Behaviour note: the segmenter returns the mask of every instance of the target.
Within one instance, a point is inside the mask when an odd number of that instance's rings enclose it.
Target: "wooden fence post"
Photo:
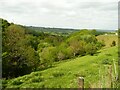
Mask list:
[[[112,65],[110,65],[109,69],[110,69],[109,73],[110,83],[110,87],[112,87]]]
[[[83,90],[84,88],[84,78],[83,77],[79,77],[78,82],[78,83],[80,90]]]
[[[116,68],[115,59],[113,59],[114,68],[115,78],[116,82],[118,78],[118,76]]]

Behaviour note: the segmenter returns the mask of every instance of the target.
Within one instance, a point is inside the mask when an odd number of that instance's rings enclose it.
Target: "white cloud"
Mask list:
[[[114,3],[113,0],[103,0],[105,1],[98,0],[97,2],[93,0],[89,0],[89,3],[88,0],[1,0],[0,3],[0,17],[4,18],[11,22],[17,23],[25,25],[32,25],[43,26],[58,27],[62,27],[81,28],[91,28],[110,29],[117,29],[118,23],[118,16],[117,12],[118,8],[117,4],[118,0],[114,0]]]

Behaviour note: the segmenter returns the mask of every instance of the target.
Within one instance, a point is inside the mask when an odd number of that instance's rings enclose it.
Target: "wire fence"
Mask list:
[[[112,62],[114,62],[110,65],[106,65],[102,66],[104,65],[100,66],[100,69],[98,70],[99,74],[98,77],[99,75],[99,82],[97,84],[98,88],[117,88],[118,81],[117,83],[118,78],[118,74],[117,65],[118,65],[116,61],[115,60],[114,58]],[[85,87],[84,85],[84,81],[85,81],[83,77],[79,77],[78,80],[78,85],[80,89],[81,87],[81,90]],[[90,87],[93,88],[95,87]]]

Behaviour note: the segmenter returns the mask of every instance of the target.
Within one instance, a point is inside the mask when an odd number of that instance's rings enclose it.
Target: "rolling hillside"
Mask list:
[[[109,35],[101,35],[97,36],[97,38],[99,41],[103,41],[105,44],[105,48],[107,48],[111,47],[113,41],[117,42],[116,43],[117,46],[118,44],[118,35],[111,35],[107,34]]]
[[[3,87],[10,88],[78,88],[78,77],[84,77],[85,82],[84,83],[84,87],[87,88],[100,88],[98,87],[105,88],[110,88],[111,86],[111,85],[110,81],[115,79],[113,78],[118,74],[114,72],[118,70],[116,70],[115,71],[114,64],[116,68],[117,69],[118,54],[118,50],[117,47],[110,47],[112,48],[103,49],[99,51],[98,52],[98,53],[93,56],[87,55],[88,56],[79,57],[72,59],[60,62],[54,63],[53,67],[42,71],[32,72],[31,74],[25,75],[24,76],[9,80],[4,80],[3,83]],[[112,68],[112,72],[110,72],[110,67],[113,66]],[[110,77],[111,74],[114,77],[111,79]],[[113,86],[114,87],[115,87],[114,83]]]
[[[70,35],[69,30],[59,29],[57,28],[55,29],[49,28],[32,28],[35,30],[31,30],[22,26],[7,22],[7,20],[2,20],[3,35],[2,40],[2,74],[3,88],[77,88],[79,87],[78,82],[78,78],[80,77],[84,78],[84,87],[87,88],[108,88],[112,87],[113,88],[117,87],[116,82],[118,78],[118,48],[117,44],[118,42],[117,35],[104,35],[102,34],[107,34],[102,32],[98,32],[95,30],[88,30],[84,29],[77,32],[71,32],[72,30],[70,29],[71,34]],[[38,33],[37,29],[44,29],[43,31]],[[66,31],[66,33],[60,33],[59,34],[60,30]],[[56,30],[57,29],[59,31],[57,32],[52,32]],[[102,48],[104,45],[105,44],[105,48]],[[103,41],[104,43],[100,42],[98,41]],[[53,31],[49,32],[47,32],[51,30]],[[44,30],[47,30],[46,33]]]

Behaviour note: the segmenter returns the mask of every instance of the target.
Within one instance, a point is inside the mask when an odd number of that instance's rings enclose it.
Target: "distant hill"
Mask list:
[[[115,32],[117,30],[103,30],[97,29],[97,31],[104,32]]]
[[[41,27],[27,26],[25,26],[27,29],[32,30],[46,32],[51,32],[64,33],[70,33],[81,30],[79,29],[73,29],[59,28],[53,28]]]
[[[29,26],[25,26],[27,29],[32,30],[44,32],[49,32],[62,33],[70,33],[82,30],[84,29],[76,29],[62,28],[53,28],[45,27],[41,27]],[[101,32],[115,32],[115,30],[105,30],[99,29],[95,29],[96,31]],[[90,29],[88,30],[92,30],[94,29]]]

